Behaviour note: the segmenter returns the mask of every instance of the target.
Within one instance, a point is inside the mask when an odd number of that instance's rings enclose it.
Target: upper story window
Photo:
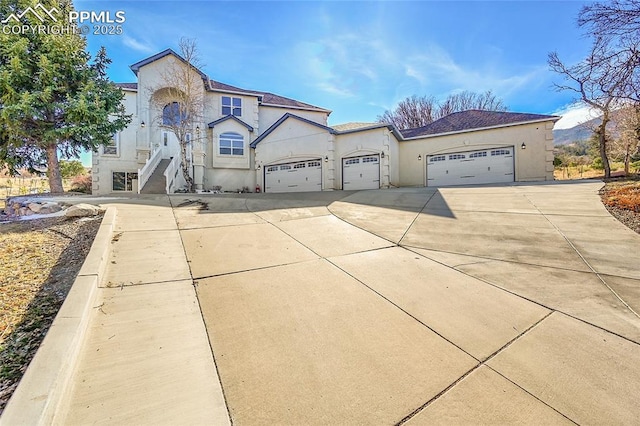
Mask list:
[[[103,146],[103,155],[118,155],[118,148],[119,134],[115,133],[112,137],[109,144]]]
[[[180,126],[181,122],[185,120],[187,116],[186,111],[181,106],[178,102],[173,102],[166,105],[163,109],[163,115],[162,117],[163,125],[170,126]]]
[[[244,139],[242,135],[236,133],[228,132],[220,135],[219,140],[219,155],[234,155],[239,156],[244,155]]]
[[[236,97],[222,96],[222,115],[227,115],[242,116],[242,99]]]

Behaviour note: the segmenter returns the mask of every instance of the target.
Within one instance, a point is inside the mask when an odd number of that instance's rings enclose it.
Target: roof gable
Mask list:
[[[461,132],[487,128],[500,127],[527,123],[531,122],[552,121],[556,121],[561,117],[547,115],[535,114],[491,111],[479,110],[469,110],[453,113],[448,115],[425,126],[409,129],[399,130],[404,138],[412,138],[440,134]]]
[[[232,115],[228,115],[216,120],[209,123],[208,122],[208,127],[211,128],[215,127],[215,125],[219,124],[228,120],[232,120],[235,121],[240,124],[246,128],[251,132],[253,132],[254,128],[248,124],[243,121]]]
[[[255,148],[259,142],[260,142],[276,129],[289,118],[298,120],[325,130],[331,134],[336,134],[337,132],[331,128],[307,119],[290,113],[286,113],[250,144],[250,148]]]
[[[137,75],[140,68],[159,60],[165,57],[170,56],[174,56],[185,64],[189,65],[187,61],[180,55],[175,52],[170,48],[143,60],[136,63],[130,66],[130,69]],[[193,65],[190,66],[205,80],[205,82],[209,80],[206,74]]]

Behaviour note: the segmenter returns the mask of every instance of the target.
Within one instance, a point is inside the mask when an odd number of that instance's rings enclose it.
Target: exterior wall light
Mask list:
[[[385,157],[385,153],[383,152],[385,151],[381,152],[381,158],[384,159]]]
[[[200,133],[200,128],[198,125],[196,128],[196,134],[199,135]]]
[[[419,160],[417,161],[421,161],[422,159],[422,158],[421,154],[419,154],[417,159]]]
[[[526,144],[523,142],[521,146],[521,149],[524,149],[522,150],[526,149]]]
[[[145,128],[146,125],[144,121],[143,120],[140,124],[141,129],[142,128]]]
[[[327,162],[328,162],[328,156],[325,156],[324,161]]]

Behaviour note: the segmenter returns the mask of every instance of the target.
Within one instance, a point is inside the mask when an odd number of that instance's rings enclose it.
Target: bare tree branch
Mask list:
[[[398,104],[394,110],[388,111],[377,117],[378,122],[385,122],[394,124],[398,129],[405,129],[422,127],[438,119],[455,112],[473,109],[489,110],[496,111],[506,111],[507,109],[502,100],[496,97],[491,90],[479,94],[474,92],[466,91],[449,95],[443,102],[438,103],[434,97],[420,96],[414,95],[403,100]]]
[[[148,88],[150,95],[150,102],[155,111],[153,120],[156,125],[173,133],[176,137],[180,146],[181,158],[181,169],[189,191],[193,190],[194,181],[190,173],[190,160],[188,156],[192,135],[196,134],[196,126],[202,122],[205,108],[205,83],[199,69],[202,65],[199,55],[196,41],[192,39],[182,38],[179,43],[181,58],[174,58],[173,62],[161,72],[161,81],[158,85]]]

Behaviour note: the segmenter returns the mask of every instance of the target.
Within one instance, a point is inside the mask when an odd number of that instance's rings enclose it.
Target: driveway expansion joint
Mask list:
[[[456,387],[459,383],[481,367],[485,366],[494,371],[487,363],[496,356],[508,348],[517,341],[541,324],[541,323],[552,315],[555,311],[550,311],[550,312],[530,326],[493,353],[484,359],[479,361],[479,363],[466,372],[452,383],[425,403],[413,411],[408,415],[399,421],[395,426],[400,426],[408,421],[451,390]],[[559,411],[546,403],[508,378],[496,371],[501,376],[516,386],[541,403],[555,411],[572,422],[578,424]],[[468,354],[475,359],[472,355]]]
[[[638,318],[640,319],[640,313],[636,312],[603,278],[601,274],[597,271],[578,249],[565,233],[554,223],[548,218],[548,216],[539,209],[534,202],[529,199],[525,193],[525,198],[539,211],[541,216],[545,218],[551,225],[565,240],[581,259],[584,263],[596,276],[609,291],[631,312]]]

